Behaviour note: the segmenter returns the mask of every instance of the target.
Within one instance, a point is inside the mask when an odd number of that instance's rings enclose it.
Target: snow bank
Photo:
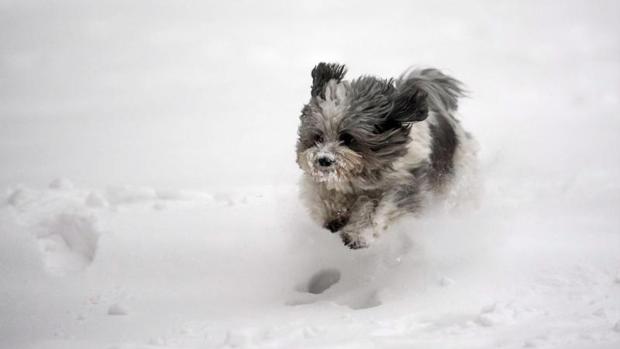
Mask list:
[[[616,324],[620,315],[620,300],[617,295],[620,238],[615,220],[600,217],[612,217],[613,205],[585,213],[566,200],[563,186],[540,195],[517,195],[533,184],[515,180],[508,189],[501,180],[487,179],[485,193],[478,207],[443,205],[431,208],[422,218],[400,221],[369,250],[352,251],[343,247],[338,237],[315,226],[298,203],[296,187],[264,187],[218,195],[237,198],[231,202],[202,199],[213,195],[206,193],[182,200],[171,194],[162,209],[153,204],[162,201],[161,195],[129,201],[116,200],[116,207],[91,207],[84,201],[93,190],[19,188],[31,196],[27,206],[16,207],[7,203],[0,211],[3,230],[3,246],[17,249],[18,254],[2,254],[3,265],[12,266],[2,292],[29,305],[24,310],[11,303],[3,304],[4,340],[12,346],[33,343],[42,348],[90,346],[106,348],[115,343],[123,348],[248,347],[464,347],[571,347],[609,346],[620,342]],[[561,220],[547,214],[555,209],[566,213]],[[28,323],[37,339],[23,337]],[[37,321],[26,315],[42,312],[46,315]],[[39,308],[43,289],[47,304]]]
[[[37,233],[37,237],[46,267],[51,273],[58,274],[63,274],[82,270],[92,262],[95,257],[97,249],[97,244],[100,233],[96,226],[96,222],[92,216],[84,216],[73,214],[62,213],[55,217],[50,221],[45,223]]]

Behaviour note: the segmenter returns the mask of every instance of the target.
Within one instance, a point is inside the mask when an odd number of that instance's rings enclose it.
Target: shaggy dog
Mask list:
[[[297,162],[304,173],[302,180],[302,197],[314,218],[325,228],[334,233],[339,233],[345,245],[354,249],[366,247],[396,218],[406,213],[418,213],[432,195],[444,193],[458,175],[462,163],[475,158],[474,142],[455,117],[458,97],[463,96],[462,84],[457,80],[435,69],[412,70],[395,79],[383,79],[365,75],[351,81],[343,80],[346,70],[345,65],[320,63],[312,71],[311,99],[302,109],[297,146]]]

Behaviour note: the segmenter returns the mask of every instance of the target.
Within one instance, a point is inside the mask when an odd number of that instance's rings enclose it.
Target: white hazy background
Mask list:
[[[91,185],[127,183],[187,188],[291,182],[299,173],[294,162],[295,133],[301,106],[309,98],[310,70],[319,60],[347,63],[351,78],[361,74],[395,77],[411,65],[436,66],[466,82],[472,96],[461,104],[465,123],[480,140],[486,152],[503,150],[523,157],[514,162],[522,171],[552,171],[562,166],[574,168],[578,164],[599,166],[612,156],[612,134],[619,130],[619,119],[605,117],[618,111],[620,85],[618,3],[613,1],[530,1],[423,2],[390,0],[384,4],[357,1],[265,2],[244,1],[222,2],[188,1],[2,1],[0,12],[0,184],[20,182],[44,185],[56,176],[69,176],[76,182]]]
[[[620,1],[12,1],[0,0],[0,348],[93,349],[214,348],[502,348],[613,349],[620,345]],[[393,78],[412,65],[437,67],[465,82],[470,94],[460,104],[461,123],[480,141],[480,202],[456,212],[435,207],[417,220],[403,220],[369,250],[351,251],[310,220],[297,198],[296,181],[300,175],[294,152],[300,110],[309,97],[311,68],[320,61],[346,63],[351,77],[367,74]]]

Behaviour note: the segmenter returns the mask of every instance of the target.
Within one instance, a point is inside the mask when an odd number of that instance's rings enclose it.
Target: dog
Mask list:
[[[447,192],[450,185],[458,176],[460,168],[475,157],[475,143],[471,135],[465,131],[455,116],[459,98],[464,96],[463,83],[434,68],[411,70],[394,79],[384,79],[366,75],[349,81],[343,79],[347,71],[346,66],[335,63],[320,63],[311,70],[312,81],[310,101],[302,108],[296,148],[296,162],[303,171],[300,193],[313,218],[332,233],[339,233],[344,244],[352,249],[367,248],[394,220],[406,214],[418,214],[431,197]]]

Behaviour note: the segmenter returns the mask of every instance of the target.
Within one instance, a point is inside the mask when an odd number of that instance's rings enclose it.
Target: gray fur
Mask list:
[[[457,98],[463,95],[462,83],[434,69],[415,70],[394,80],[365,76],[349,81],[342,81],[347,67],[337,64],[319,63],[312,71],[313,83],[310,101],[302,110],[297,147],[297,162],[305,173],[304,179],[306,187],[305,198],[311,210],[322,226],[333,232],[339,232],[346,245],[353,248],[365,247],[372,237],[377,236],[377,226],[405,213],[418,212],[422,207],[429,193],[440,191],[449,180],[454,168],[454,155],[460,145],[459,135],[465,133],[451,113],[457,109]],[[330,166],[319,160],[326,157],[335,162]],[[417,124],[414,140],[412,129]]]
[[[431,166],[432,174],[430,178],[434,184],[438,184],[446,179],[445,177],[451,175],[454,167],[453,160],[454,154],[458,146],[459,140],[456,135],[454,128],[443,114],[437,114],[436,119],[438,123],[430,125],[430,131],[432,136],[431,157]]]
[[[321,98],[325,98],[324,92],[325,86],[329,81],[333,79],[337,81],[341,81],[346,73],[346,67],[343,65],[333,63],[327,64],[322,62],[315,66],[312,71],[311,75],[313,79],[313,84],[311,90],[311,94],[313,97],[320,96]]]
[[[401,75],[396,82],[396,86],[400,88],[409,87],[416,89],[420,89],[424,91],[428,94],[428,101],[431,108],[444,114],[457,110],[458,106],[458,98],[464,96],[465,92],[461,82],[451,77],[444,74],[439,70],[432,68],[417,69],[405,74]]]

